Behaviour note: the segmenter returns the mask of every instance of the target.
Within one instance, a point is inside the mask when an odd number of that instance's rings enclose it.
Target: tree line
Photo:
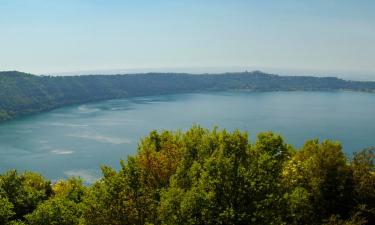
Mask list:
[[[159,73],[116,75],[57,76],[39,76],[13,71],[0,72],[0,121],[11,119],[20,116],[49,110],[68,105],[118,98],[154,95],[209,91],[242,90],[257,91],[321,91],[344,90],[375,92],[375,82],[365,82],[347,81],[332,77],[285,76],[281,76],[263,73],[258,71],[238,73],[210,74],[205,74],[195,75],[191,74]]]
[[[120,162],[122,167],[118,171],[106,166],[102,167],[102,178],[89,186],[83,184],[82,179],[73,177],[53,183],[36,173],[11,170],[0,175],[0,224],[14,224],[46,225],[50,224],[69,225],[105,225],[146,224],[150,225],[199,224],[255,224],[259,225],[266,224],[356,225],[375,224],[375,189],[374,148],[367,148],[350,157],[346,157],[339,142],[329,141],[308,140],[299,150],[286,143],[280,135],[269,132],[259,133],[255,141],[249,141],[247,133],[237,130],[230,132],[216,128],[209,130],[196,125],[185,132],[179,131],[153,131],[139,142],[137,153]]]

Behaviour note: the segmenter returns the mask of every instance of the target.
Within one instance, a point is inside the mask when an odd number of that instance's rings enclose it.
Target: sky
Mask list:
[[[320,75],[335,75],[346,78],[375,80],[375,0],[265,0],[261,1],[243,0],[57,0],[0,0],[0,70],[15,70],[38,74],[100,73],[165,71],[188,72],[214,72],[256,70],[283,74]]]

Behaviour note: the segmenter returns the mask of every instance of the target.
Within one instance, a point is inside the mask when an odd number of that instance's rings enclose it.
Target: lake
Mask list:
[[[239,92],[198,93],[143,97],[115,100],[66,107],[52,111],[7,122],[0,124],[0,173],[12,168],[20,170],[30,170],[41,173],[48,178],[54,180],[74,175],[83,177],[87,182],[92,182],[100,176],[100,165],[107,165],[118,168],[120,159],[126,159],[127,155],[135,153],[139,139],[154,129],[180,129],[185,130],[195,123],[211,129],[215,125],[229,130],[238,129],[249,132],[251,141],[254,141],[256,133],[271,130],[281,134],[287,142],[299,147],[308,139],[316,138],[338,140],[343,144],[344,151],[349,155],[365,147],[375,146],[375,94],[354,92],[269,92],[259,93]]]

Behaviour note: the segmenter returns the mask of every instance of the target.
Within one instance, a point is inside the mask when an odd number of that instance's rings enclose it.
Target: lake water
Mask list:
[[[36,171],[53,180],[77,174],[90,183],[100,176],[100,165],[107,165],[119,168],[119,159],[125,159],[128,154],[135,154],[138,140],[149,133],[153,129],[186,129],[195,123],[210,128],[216,125],[231,130],[237,128],[249,132],[252,142],[255,138],[256,133],[270,130],[282,134],[287,142],[299,147],[308,139],[316,138],[337,140],[342,142],[345,151],[348,155],[365,147],[375,146],[375,94],[351,92],[268,92],[262,93],[240,92],[222,92],[216,93],[185,94],[135,98],[118,100],[113,100],[62,108],[53,111],[0,124],[0,173],[11,168]]]

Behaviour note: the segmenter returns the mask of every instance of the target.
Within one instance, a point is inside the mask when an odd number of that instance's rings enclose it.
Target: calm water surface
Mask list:
[[[287,142],[299,147],[308,139],[316,138],[337,140],[342,142],[345,152],[349,154],[362,148],[375,145],[375,94],[348,92],[278,92],[260,93],[238,92],[224,92],[220,93],[185,94],[136,98],[119,100],[113,100],[64,108],[0,124],[0,172],[13,168],[20,170],[34,170],[53,180],[77,174],[90,183],[100,176],[100,165],[108,165],[118,168],[119,160],[125,158],[129,154],[135,154],[139,138],[146,135],[153,129],[181,129],[185,130],[195,123],[211,128],[215,125],[231,130],[237,128],[248,131],[252,141],[258,132],[271,130],[283,135]]]

